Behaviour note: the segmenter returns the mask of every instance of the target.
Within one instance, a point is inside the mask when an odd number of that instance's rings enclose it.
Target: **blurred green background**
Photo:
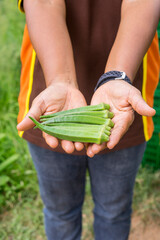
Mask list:
[[[40,240],[45,239],[43,224],[42,203],[39,196],[36,173],[27,149],[26,142],[18,136],[16,127],[18,108],[18,103],[19,83],[21,66],[20,65],[20,51],[25,20],[25,15],[19,12],[15,0],[7,1],[0,1],[0,89],[0,240]],[[155,171],[154,157],[152,160],[152,165],[146,157],[143,162],[144,167],[140,169],[136,180],[133,207],[134,213],[143,216],[144,223],[150,219],[156,223],[160,222],[160,172],[157,166]],[[87,176],[86,195],[83,211],[83,240],[93,240],[93,235],[92,223],[93,219],[92,212],[93,204],[90,192],[89,178]]]

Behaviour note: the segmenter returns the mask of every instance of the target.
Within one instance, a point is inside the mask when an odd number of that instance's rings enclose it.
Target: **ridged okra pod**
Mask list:
[[[107,119],[99,117],[87,115],[64,115],[60,116],[49,118],[50,119],[46,121],[42,124],[47,124],[45,125],[52,123],[59,123],[63,122],[63,123],[67,122],[74,123],[84,123],[95,124],[102,125],[104,124],[109,126],[112,127],[114,126],[114,124],[111,119]]]
[[[71,141],[85,142],[101,144],[102,142],[106,142],[109,141],[109,136],[104,133],[105,127],[105,125],[102,125],[100,131],[93,131],[88,129],[88,132],[87,129],[82,131],[81,129],[75,131],[74,129],[70,128],[62,129],[62,125],[61,127],[53,126],[52,127],[46,126],[40,123],[31,117],[30,118],[36,125],[39,129],[50,135],[60,139],[63,139]]]
[[[75,127],[82,128],[99,130],[101,127],[101,125],[92,124],[78,123],[72,123],[68,122],[62,123],[64,122],[56,123],[50,123],[46,124],[46,122],[44,122],[40,123],[46,126],[58,126],[71,127],[69,128]],[[105,125],[105,130],[106,130],[110,131],[111,129],[111,127],[105,124],[104,127]]]
[[[79,112],[78,113],[82,112],[86,111],[84,112],[92,111],[96,111],[109,110],[110,106],[109,105],[104,103],[101,103],[97,105],[90,105],[82,107],[72,109],[58,112],[52,114],[46,115],[44,115],[40,117],[41,119],[46,118],[48,118],[62,115],[67,114],[71,114],[77,112],[75,113]]]
[[[46,118],[41,118],[41,120],[40,118],[41,122],[49,120],[51,118],[61,116],[66,116],[71,115],[69,116],[80,115],[78,116],[83,115],[94,116],[104,118],[113,118],[114,114],[111,112],[107,110],[103,110],[101,111],[89,111],[85,112],[87,111],[80,112],[76,111],[78,112],[68,112],[61,114],[55,115],[57,114],[50,114],[53,116],[48,115],[51,116]]]

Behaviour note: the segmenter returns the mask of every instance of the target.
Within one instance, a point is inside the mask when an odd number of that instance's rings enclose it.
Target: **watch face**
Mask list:
[[[125,79],[126,75],[126,73],[124,72],[120,72],[121,74],[121,76],[117,78],[114,79]]]

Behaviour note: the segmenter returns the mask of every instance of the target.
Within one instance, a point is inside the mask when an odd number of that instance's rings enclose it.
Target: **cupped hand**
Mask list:
[[[93,96],[91,101],[91,105],[95,105],[101,102],[106,103],[110,105],[110,109],[114,114],[114,118],[112,119],[115,125],[111,132],[110,138],[109,142],[100,145],[96,144],[91,144],[88,146],[87,153],[88,156],[91,157],[103,150],[105,148],[113,149],[118,143],[122,137],[127,131],[132,123],[134,119],[134,111],[141,115],[149,116],[153,116],[155,114],[155,110],[149,106],[143,99],[139,90],[122,80],[114,80],[106,83],[97,89]]]
[[[80,91],[77,88],[66,83],[57,83],[53,84],[48,87],[43,91],[35,98],[29,111],[25,118],[17,125],[17,129],[20,131],[24,131],[29,129],[33,127],[34,123],[27,117],[31,116],[37,120],[39,120],[40,116],[44,114],[49,114],[61,111],[79,107],[86,106],[86,102],[84,97]],[[62,139],[61,144],[62,148],[68,153],[72,153],[75,149],[79,151],[83,149],[84,146],[83,143],[77,143],[79,142],[74,143],[69,141],[63,140]],[[43,132],[43,136],[45,140],[50,147],[55,148],[58,146],[58,139]]]

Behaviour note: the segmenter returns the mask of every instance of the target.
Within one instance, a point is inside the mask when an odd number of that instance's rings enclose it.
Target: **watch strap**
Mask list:
[[[107,81],[116,80],[123,80],[132,85],[132,83],[130,79],[128,77],[125,72],[119,71],[111,71],[104,73],[99,79],[96,86],[94,90],[95,91],[102,85],[105,83],[109,82]]]

